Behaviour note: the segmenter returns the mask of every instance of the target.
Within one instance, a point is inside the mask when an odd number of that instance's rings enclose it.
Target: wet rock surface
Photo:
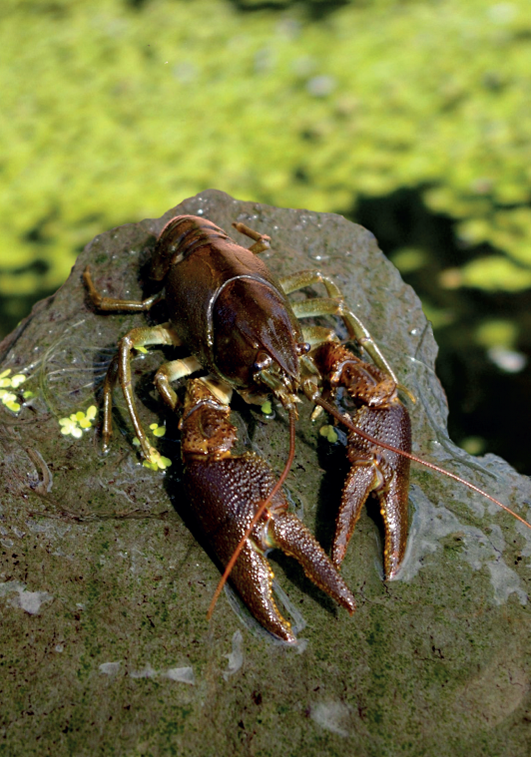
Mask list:
[[[281,209],[237,201],[213,189],[187,200],[160,218],[114,229],[95,238],[80,256],[67,282],[53,297],[38,304],[28,318],[0,346],[0,375],[25,375],[27,381],[11,389],[21,410],[0,404],[1,679],[0,754],[108,755],[335,754],[378,755],[528,755],[531,738],[529,602],[531,531],[476,494],[424,468],[412,467],[410,546],[400,578],[386,585],[382,580],[382,547],[377,507],[362,515],[341,572],[357,597],[358,609],[351,618],[312,585],[292,559],[271,554],[280,594],[298,629],[299,646],[283,646],[258,627],[231,592],[223,595],[209,623],[205,614],[220,575],[189,520],[181,487],[177,419],[169,416],[152,387],[153,372],[172,352],[153,349],[135,359],[133,373],[142,423],[166,425],[166,435],[155,443],[173,465],[164,472],[142,467],[119,389],[115,392],[114,437],[106,456],[89,408],[99,404],[103,376],[121,335],[146,321],[145,315],[97,314],[88,299],[80,275],[89,262],[96,286],[111,297],[139,299],[149,293],[146,263],[164,222],[180,212],[203,215],[229,231],[233,221],[241,221],[273,237],[266,261],[280,275],[315,267],[335,277],[355,313],[364,321],[403,383],[418,399],[410,404],[415,452],[484,488],[529,519],[531,483],[493,455],[473,460],[449,442],[445,430],[447,406],[433,367],[437,348],[416,296],[381,253],[372,234],[336,215]],[[298,431],[298,453],[287,486],[294,508],[327,548],[345,471],[341,445],[330,446],[308,419],[310,407],[303,403]],[[287,454],[288,432],[281,409],[272,420],[236,401],[235,413],[244,445],[260,450],[279,473]],[[156,307],[149,322],[163,322],[165,309]]]

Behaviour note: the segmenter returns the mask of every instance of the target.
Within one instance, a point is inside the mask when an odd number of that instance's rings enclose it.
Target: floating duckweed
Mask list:
[[[0,399],[5,406],[9,408],[13,412],[19,412],[21,408],[21,404],[17,400],[17,395],[7,390],[10,388],[16,388],[22,384],[28,378],[23,374],[17,374],[11,377],[10,378],[11,369],[5,369],[0,375]],[[24,398],[27,399],[26,394],[33,396],[31,392],[24,393]]]
[[[338,440],[338,436],[333,426],[329,425],[326,425],[321,427],[319,432],[321,436],[323,436],[331,443],[336,443]]]
[[[93,405],[88,408],[86,413],[79,411],[75,414],[78,421],[79,425],[82,429],[87,429],[91,427],[92,423],[96,416],[97,410],[96,406]]]
[[[83,431],[91,428],[92,422],[95,418],[97,413],[97,409],[95,405],[91,405],[86,412],[78,411],[67,418],[58,419],[61,427],[61,433],[64,435],[70,435],[76,438],[81,438]]]
[[[272,406],[271,401],[267,400],[261,406],[261,410],[264,415],[271,415],[272,413]]]
[[[161,455],[158,451],[151,447],[151,454],[149,459],[143,461],[143,466],[152,470],[163,470],[169,467],[172,463],[170,459]],[[161,437],[165,435],[166,431],[166,426],[160,426],[156,423],[152,423],[149,427],[155,437]],[[138,447],[140,444],[138,437],[134,437],[133,444]]]
[[[86,418],[90,420],[91,421],[95,419],[97,413],[97,409],[95,405],[91,405],[87,410],[86,414]]]
[[[155,437],[162,437],[165,435],[166,431],[166,427],[164,426],[160,426],[156,423],[152,423],[149,427]]]
[[[161,455],[156,449],[152,449],[150,459],[143,461],[143,466],[150,469],[155,470],[159,469],[163,470],[169,467],[172,463],[170,459]]]
[[[61,427],[61,433],[64,435],[71,435],[76,438],[80,438],[82,435],[82,429],[78,427],[76,416],[72,416],[69,418],[65,418],[59,419],[59,423]]]
[[[166,426],[160,426],[156,423],[152,423],[149,427],[155,437],[163,437],[166,432]],[[133,444],[136,446],[140,446],[140,442],[136,435],[133,439]]]
[[[3,404],[7,407],[14,412],[18,412],[21,408],[21,405],[16,401],[17,399],[16,395],[10,392],[0,390],[0,396]]]

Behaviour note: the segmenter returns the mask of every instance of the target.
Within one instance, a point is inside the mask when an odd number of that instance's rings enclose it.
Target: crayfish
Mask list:
[[[132,388],[130,363],[133,351],[153,344],[186,348],[190,355],[161,365],[153,380],[166,405],[180,414],[181,442],[185,486],[191,507],[215,555],[225,570],[210,609],[227,577],[255,617],[273,635],[289,643],[296,640],[289,623],[280,613],[273,597],[273,573],[265,553],[277,547],[300,562],[308,578],[352,614],[356,603],[339,570],[362,509],[371,492],[379,498],[385,533],[384,572],[388,580],[397,574],[405,553],[408,530],[408,496],[411,435],[409,413],[397,394],[400,388],[396,376],[367,329],[347,305],[337,285],[321,271],[305,271],[277,280],[258,255],[270,247],[270,238],[236,222],[233,227],[254,241],[248,249],[237,244],[220,228],[204,218],[184,214],[169,221],[159,235],[151,262],[151,278],[160,284],[162,292],[141,301],[104,298],[94,286],[88,267],[83,275],[92,303],[101,311],[147,311],[164,297],[170,320],[161,326],[134,328],[120,340],[118,352],[109,365],[103,388],[103,447],[108,449],[112,431],[112,391],[119,381],[143,457],[149,460],[155,455],[138,417]],[[323,409],[348,429],[347,457],[351,466],[343,489],[330,558],[298,517],[290,512],[282,488],[295,454],[295,431],[301,392],[315,405],[315,415]],[[232,453],[238,435],[229,417],[232,392],[238,392],[246,402],[261,404],[272,394],[289,414],[290,450],[283,473],[277,478],[268,463],[254,452]],[[369,355],[370,363],[359,358],[341,342],[334,329],[316,325],[302,325],[300,319],[328,315],[342,319],[350,340]],[[287,295],[316,283],[325,286],[326,296],[291,303]],[[172,383],[197,373],[189,382],[182,402]],[[339,407],[348,401],[348,413]]]

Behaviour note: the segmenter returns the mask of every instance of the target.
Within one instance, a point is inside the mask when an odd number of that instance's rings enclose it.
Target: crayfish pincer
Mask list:
[[[181,423],[182,429],[181,446],[185,472],[185,485],[192,510],[216,556],[223,566],[228,563],[243,538],[245,542],[230,574],[232,583],[256,619],[272,633],[287,642],[295,641],[290,625],[280,614],[273,597],[272,586],[273,572],[264,552],[272,548],[280,548],[284,553],[297,559],[310,579],[352,614],[355,608],[354,598],[338,571],[311,533],[295,515],[288,512],[288,503],[282,491],[276,493],[261,517],[246,536],[259,504],[266,499],[275,483],[275,477],[269,465],[255,452],[232,455],[231,448],[236,440],[236,429],[228,420],[230,409],[217,398],[203,379],[194,379],[188,383]]]
[[[312,581],[352,613],[355,601],[338,570],[366,497],[373,491],[380,497],[386,535],[385,574],[394,577],[404,556],[407,537],[407,500],[409,463],[399,456],[410,454],[409,415],[397,396],[397,379],[369,332],[345,302],[336,284],[320,271],[302,271],[277,280],[257,254],[269,247],[270,239],[240,223],[233,226],[254,241],[249,250],[237,244],[224,231],[205,218],[185,215],[172,218],[160,233],[152,258],[151,275],[164,292],[141,301],[104,298],[94,286],[88,267],[83,278],[95,307],[104,311],[147,311],[164,296],[170,321],[158,326],[134,328],[120,340],[117,356],[110,362],[103,388],[103,443],[108,448],[112,432],[112,391],[118,380],[144,458],[155,456],[138,417],[132,385],[130,360],[136,349],[152,345],[167,345],[184,348],[186,356],[165,363],[157,370],[154,382],[167,406],[182,413],[182,449],[188,498],[214,553],[229,577],[255,617],[273,634],[290,642],[294,638],[288,622],[281,617],[273,600],[271,586],[272,573],[264,553],[275,546],[296,558]],[[331,561],[299,519],[290,513],[281,487],[295,455],[295,424],[301,391],[350,429],[346,454],[352,466],[344,489]],[[290,453],[282,475],[277,479],[268,464],[255,453],[231,454],[236,432],[229,420],[232,391],[236,391],[249,403],[262,403],[272,394],[288,411],[290,428]],[[334,316],[342,320],[350,339],[368,354],[373,363],[366,363],[341,346],[333,327],[300,324],[299,318]],[[290,303],[288,294],[315,285],[323,285],[327,295]],[[183,408],[173,383],[199,371],[204,376],[190,381]],[[335,393],[342,386],[354,404],[353,415],[339,411]],[[382,453],[374,436],[383,436],[382,445],[392,452]]]
[[[369,494],[374,493],[379,498],[385,533],[384,570],[386,578],[391,579],[396,575],[404,557],[408,527],[408,496],[410,459],[403,454],[382,447],[359,435],[360,430],[404,452],[411,453],[411,426],[408,411],[398,398],[397,387],[393,380],[374,365],[362,361],[342,345],[327,342],[316,349],[313,359],[325,379],[325,393],[334,397],[339,387],[343,386],[355,405],[350,417],[358,431],[350,431],[347,444],[347,456],[351,465],[343,490],[332,549],[332,560],[337,566],[341,564],[356,523]]]

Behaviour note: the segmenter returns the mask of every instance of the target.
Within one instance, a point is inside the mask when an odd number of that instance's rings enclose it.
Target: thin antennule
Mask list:
[[[531,528],[531,524],[497,499],[478,487],[457,475],[450,472],[445,469],[412,454],[384,442],[368,434],[357,427],[348,417],[344,415],[330,403],[317,395],[312,398],[315,403],[319,405],[338,420],[351,431],[357,434],[371,443],[408,458],[413,461],[449,477],[488,499],[506,511],[529,528]]]
[[[281,475],[268,495],[260,504],[250,524],[233,553],[218,584],[211,601],[207,614],[207,619],[211,619],[216,604],[220,594],[234,566],[247,539],[265,511],[270,503],[282,486],[290,470],[295,454],[295,433],[296,429],[295,424],[295,412],[294,408],[289,408],[290,436],[290,445],[288,459]]]

